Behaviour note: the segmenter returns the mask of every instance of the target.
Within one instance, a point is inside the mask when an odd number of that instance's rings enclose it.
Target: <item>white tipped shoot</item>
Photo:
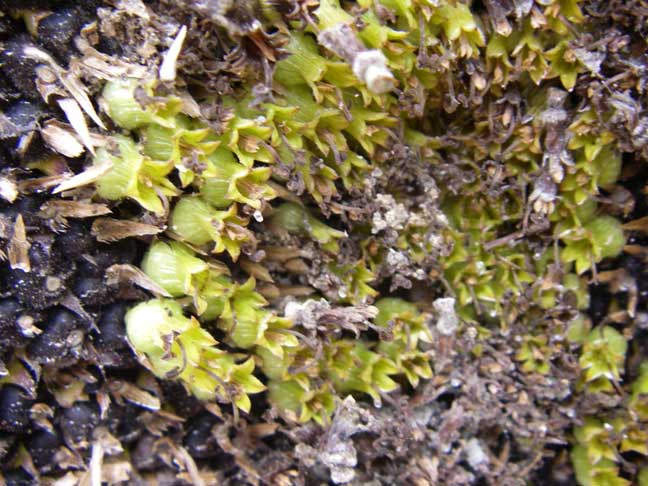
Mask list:
[[[175,81],[177,69],[176,71],[177,60],[181,51],[187,32],[187,27],[183,25],[171,45],[169,49],[165,54],[159,72],[159,77],[161,81]]]
[[[374,93],[379,94],[385,93],[391,91],[395,85],[395,78],[387,66],[387,60],[383,53],[377,50],[369,50],[358,53],[353,62],[352,69],[355,75],[367,85],[368,89]]]
[[[355,76],[364,83],[371,92],[378,94],[389,92],[395,87],[395,78],[387,66],[387,59],[381,51],[373,49],[368,50],[350,26],[344,23],[339,23],[318,33],[318,42],[323,46],[350,64]]]

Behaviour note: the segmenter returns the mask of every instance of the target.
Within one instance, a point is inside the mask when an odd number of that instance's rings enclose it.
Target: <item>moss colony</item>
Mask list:
[[[0,453],[5,484],[148,484],[561,485],[648,486],[648,320],[646,276],[648,116],[646,100],[648,7],[643,0],[263,0],[256,2],[136,0],[73,2],[3,0],[0,21],[1,242],[2,246]]]

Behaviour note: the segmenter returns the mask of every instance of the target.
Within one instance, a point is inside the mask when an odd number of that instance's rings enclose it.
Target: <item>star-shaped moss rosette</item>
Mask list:
[[[433,374],[430,365],[430,355],[421,349],[421,343],[432,344],[432,336],[426,321],[426,316],[420,313],[415,305],[398,298],[385,297],[379,300],[374,304],[380,310],[374,321],[376,325],[387,330],[391,337],[382,339],[377,348],[378,352],[391,359],[406,376],[410,384],[415,388],[419,383],[420,379],[431,379]]]
[[[152,300],[137,305],[128,312],[125,319],[128,339],[139,358],[158,378],[179,380],[198,398],[204,400],[217,400],[232,403],[245,412],[249,412],[251,404],[248,394],[261,392],[266,388],[253,374],[255,360],[217,349],[217,342],[207,331],[203,329],[194,317],[187,318],[183,315],[182,306],[171,300]]]
[[[240,256],[242,244],[252,248],[257,244],[253,234],[247,227],[249,219],[239,215],[237,204],[232,204],[225,211],[216,209],[199,196],[185,196],[178,201],[171,213],[170,222],[170,229],[184,241],[193,245],[207,247],[209,251],[218,254],[226,251],[235,262]]]
[[[633,452],[644,457],[648,455],[648,433],[645,429],[645,423],[636,422],[631,415],[625,414],[621,416],[609,417],[604,420],[594,417],[586,417],[582,425],[575,428],[574,435],[577,443],[572,450],[571,454],[576,476],[580,484],[587,485],[603,484],[628,485],[632,483],[619,474],[619,466],[621,459],[621,453]]]
[[[328,423],[336,407],[336,395],[326,383],[319,387],[315,387],[312,383],[294,380],[280,382],[272,381],[268,384],[268,391],[271,402],[290,420],[297,422],[307,422],[312,420],[321,425]]]
[[[154,97],[155,80],[144,82],[134,79],[128,79],[123,81],[116,81],[108,82],[104,87],[102,95],[102,103],[107,114],[116,125],[127,130],[133,130],[155,124],[165,127],[174,128],[174,117],[182,111],[182,101],[178,96]],[[138,95],[140,100],[136,99]]]
[[[237,106],[227,106],[223,110],[230,110],[222,134],[217,133],[202,120],[188,116],[183,111],[195,112],[194,108],[187,108],[181,98],[172,95],[164,96],[155,95],[155,82],[144,83],[135,79],[121,82],[109,82],[103,90],[103,99],[107,113],[118,126],[128,129],[142,141],[141,152],[155,164],[166,168],[168,173],[175,169],[178,174],[182,188],[192,185],[200,190],[209,202],[219,209],[225,209],[234,203],[247,204],[256,209],[262,208],[262,201],[273,199],[276,193],[267,184],[271,170],[265,166],[254,166],[255,162],[273,162],[271,154],[263,145],[270,135],[270,128],[258,125],[258,120],[246,118],[240,114]],[[137,174],[137,167],[131,169],[131,176]]]
[[[354,305],[369,302],[380,294],[370,285],[375,281],[376,277],[374,273],[368,269],[363,259],[353,263],[343,264],[331,263],[327,266],[331,274],[339,278],[340,283],[337,289],[337,295],[340,302],[347,303]]]
[[[283,358],[283,347],[297,347],[298,342],[295,336],[285,331],[293,326],[290,321],[279,317],[266,309],[268,303],[255,289],[255,281],[252,277],[242,284],[232,281],[224,265],[211,265],[197,256],[184,244],[177,242],[157,242],[149,250],[145,256],[142,267],[146,274],[173,297],[189,297],[194,311],[204,322],[218,321],[218,327],[226,332],[228,344],[244,349],[248,349],[258,346],[267,349],[279,359]]]
[[[271,378],[268,387],[271,399],[288,420],[308,421],[312,418],[319,422],[327,421],[338,398],[353,393],[368,394],[377,405],[382,402],[381,394],[395,390],[399,385],[390,377],[401,373],[394,362],[379,353],[370,350],[364,342],[340,339],[325,346],[318,357],[306,350],[293,354],[279,368],[270,361],[275,359],[265,353],[263,369]]]
[[[247,349],[258,347],[266,349],[278,359],[284,359],[284,348],[295,348],[300,344],[295,336],[286,331],[292,327],[292,322],[265,309],[268,303],[255,289],[255,280],[251,278],[244,283],[235,285],[227,300],[219,317],[218,326],[227,333],[228,340],[233,345],[240,348]]]
[[[590,388],[600,390],[613,391],[612,384],[620,382],[627,348],[627,342],[623,335],[611,326],[600,326],[593,329],[585,339],[579,363],[584,373],[584,379]]]
[[[316,343],[306,338],[299,346],[286,348],[283,356],[280,360],[267,349],[257,349],[256,354],[261,360],[261,369],[270,380],[268,384],[271,400],[282,414],[290,420],[325,420],[330,410],[329,404],[348,394],[366,394],[377,404],[381,403],[383,394],[393,391],[399,386],[394,379],[397,375],[404,375],[415,386],[423,379],[431,379],[430,356],[421,349],[423,343],[430,343],[432,339],[424,317],[413,304],[401,300],[388,298],[378,301],[379,312],[375,319],[375,329],[379,331],[382,339],[378,342],[364,339],[363,335],[357,340],[343,338]]]
[[[280,231],[284,231],[292,234],[309,237],[320,244],[322,248],[333,253],[339,249],[337,241],[345,236],[343,232],[327,226],[312,215],[308,209],[296,203],[286,202],[273,211],[272,220],[272,224]]]
[[[134,200],[147,210],[159,215],[163,215],[165,205],[162,198],[168,198],[178,195],[180,191],[167,179],[173,168],[173,164],[153,160],[141,153],[141,148],[132,139],[122,136],[115,136],[113,140],[117,147],[114,154],[107,148],[99,148],[93,164],[98,167],[111,167],[96,182],[97,194],[100,198],[115,201],[129,198]]]
[[[516,360],[521,361],[523,370],[527,372],[534,372],[542,374],[548,374],[550,370],[550,361],[552,354],[551,348],[548,344],[549,338],[543,334],[539,336],[525,336],[522,344],[516,356]]]
[[[621,423],[618,421],[605,427],[601,421],[592,417],[585,419],[585,424],[574,431],[578,444],[573,449],[571,454],[577,479],[582,485],[607,484],[618,486],[625,486],[630,484],[627,480],[623,479],[618,475],[619,469],[617,464],[618,458],[614,439],[611,438],[616,432],[620,432]]]
[[[396,363],[380,353],[372,351],[368,346],[361,342],[357,342],[348,349],[349,355],[348,359],[354,364],[351,368],[343,369],[329,364],[328,370],[329,377],[339,393],[361,392],[369,395],[378,407],[382,402],[381,393],[386,393],[398,389],[398,384],[391,377],[401,372]],[[341,359],[336,356],[336,360]]]
[[[169,243],[158,241],[149,248],[141,264],[142,270],[173,297],[190,296],[196,295],[210,270],[209,265],[201,259],[196,257],[193,251],[183,243],[173,241]]]

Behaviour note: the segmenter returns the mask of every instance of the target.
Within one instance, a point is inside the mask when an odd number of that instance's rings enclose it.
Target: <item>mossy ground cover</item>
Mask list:
[[[18,2],[0,1],[1,273],[0,455],[6,484],[448,484],[648,485],[648,316],[646,306],[648,114],[646,108],[648,8],[643,1],[553,0],[299,1],[95,1],[79,6],[62,0]]]

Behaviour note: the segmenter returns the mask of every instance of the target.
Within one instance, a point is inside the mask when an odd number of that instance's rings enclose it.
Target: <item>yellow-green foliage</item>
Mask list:
[[[126,314],[126,328],[129,341],[142,361],[158,378],[177,379],[186,385],[196,397],[205,400],[212,400],[216,399],[230,401],[246,412],[251,408],[248,394],[261,392],[265,387],[252,373],[254,369],[254,360],[223,351],[216,347],[217,342],[208,332],[203,329],[195,318],[184,317],[182,308],[177,302],[170,300],[153,300],[136,305]]]
[[[642,416],[638,407],[637,397],[644,401],[648,393],[646,382],[648,363],[643,362],[641,374],[632,385],[633,393],[632,398],[627,402],[625,410],[613,416],[603,418],[595,417],[585,417],[583,425],[575,428],[574,433],[576,444],[572,450],[571,455],[577,479],[582,486],[592,486],[601,484],[625,486],[632,483],[619,475],[619,463],[621,459],[620,453],[632,452],[648,458],[648,431],[646,427],[648,423],[647,417]],[[639,475],[639,484],[646,479],[643,470]]]
[[[162,238],[151,245],[142,265],[147,275],[176,299],[146,303],[154,312],[172,305],[169,321],[151,321],[154,346],[137,332],[134,310],[127,320],[131,344],[156,375],[164,377],[176,366],[183,370],[172,375],[201,397],[225,399],[226,384],[234,387],[230,399],[244,410],[250,405],[246,394],[260,391],[251,373],[265,374],[269,399],[285,418],[326,422],[333,411],[339,394],[364,393],[376,401],[397,387],[397,375],[403,375],[413,387],[433,375],[426,350],[432,340],[424,317],[413,303],[378,295],[376,281],[388,250],[398,250],[417,265],[429,264],[423,278],[441,276],[456,299],[459,318],[472,323],[507,326],[529,318],[518,311],[551,310],[570,298],[579,310],[588,306],[587,276],[602,259],[619,255],[626,241],[619,221],[605,213],[599,202],[600,190],[613,187],[621,171],[621,152],[613,134],[602,127],[599,117],[609,117],[592,106],[568,114],[561,105],[587,67],[580,59],[573,42],[585,26],[579,0],[536,1],[533,12],[514,24],[505,18],[486,26],[467,0],[361,0],[355,5],[325,0],[313,5],[307,22],[284,18],[269,5],[264,7],[280,28],[285,55],[273,65],[272,96],[256,99],[249,86],[233,87],[233,93],[216,99],[223,117],[210,126],[181,95],[159,95],[157,81],[120,80],[108,83],[102,92],[109,117],[128,134],[117,136],[95,156],[95,165],[113,165],[97,182],[97,197],[113,201],[131,199],[166,222],[172,241]],[[313,242],[322,253],[321,271],[341,282],[337,304],[364,305],[378,298],[374,325],[381,339],[312,336],[269,309],[253,278],[246,280],[226,267],[254,254],[257,243],[253,220],[285,237]],[[414,218],[401,229],[394,244],[375,236],[366,220],[356,225],[325,221],[337,200],[366,191],[375,168],[385,172],[401,163],[396,144],[405,143],[414,164],[431,173],[450,173],[437,197],[448,224],[440,230],[424,217]],[[577,445],[572,455],[581,484],[625,484],[617,475],[618,450],[637,450],[641,434],[631,421],[602,423],[591,418],[575,432]],[[568,332],[582,348],[583,389],[609,393],[622,377],[627,344],[622,333],[607,325],[578,330],[574,324]],[[385,57],[397,89],[384,93],[373,92],[349,62],[323,46],[318,34],[341,23],[352,25],[359,42]],[[547,374],[559,349],[540,328],[522,339],[515,356],[524,372]],[[237,373],[212,368],[211,355],[223,356],[207,332],[209,328],[223,335],[223,342],[241,354],[224,354]],[[634,387],[629,406],[646,420],[645,385]],[[189,332],[200,336],[187,364],[178,365],[189,344]],[[359,247],[352,260],[337,259],[348,240]],[[525,101],[523,109],[508,93],[513,85]],[[394,188],[394,200],[406,201],[410,194]],[[610,444],[623,431],[627,431],[626,443]],[[470,65],[470,76],[455,77]],[[448,246],[442,252],[433,241]]]

